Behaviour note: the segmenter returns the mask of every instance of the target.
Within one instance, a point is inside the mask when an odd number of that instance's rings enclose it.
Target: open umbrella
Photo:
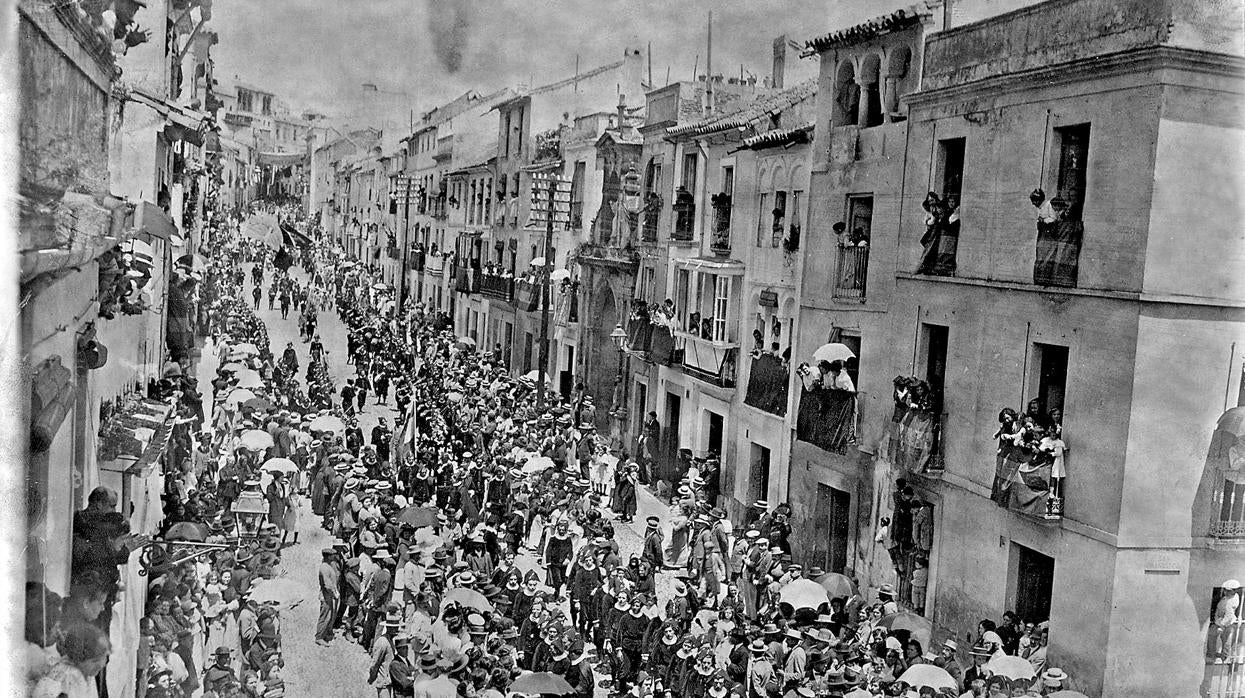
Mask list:
[[[608,453],[599,456],[600,462],[607,467],[616,467],[619,461],[618,456]]]
[[[514,680],[510,687],[511,692],[527,694],[537,694],[568,695],[575,691],[562,676],[549,672],[524,672]]]
[[[256,429],[252,429],[242,433],[240,440],[242,447],[254,451],[261,451],[273,446],[274,442],[272,436],[268,432]]]
[[[1077,691],[1069,690],[1062,690],[1049,694],[1046,698],[1090,698],[1085,694]]]
[[[451,602],[455,602],[460,605],[469,607],[477,610],[492,613],[493,607],[483,594],[472,589],[461,587],[455,587],[447,591],[443,597],[442,603]]]
[[[266,411],[274,407],[273,403],[265,398],[260,397],[256,397],[241,403],[242,407],[258,411]]]
[[[238,374],[237,379],[236,386],[242,388],[259,388],[265,385],[263,378],[259,374],[252,370],[248,370]]]
[[[1036,672],[1030,662],[1026,659],[1021,657],[1008,655],[999,655],[990,659],[985,666],[993,674],[1006,676],[1010,679],[1031,679],[1036,676]]]
[[[925,647],[929,646],[933,631],[932,622],[924,617],[911,612],[903,611],[885,616],[879,620],[878,627],[883,627],[892,630],[907,630]]]
[[[252,356],[260,354],[260,352],[257,346],[252,343],[239,343],[230,347],[230,351],[233,353],[244,354]]]
[[[541,472],[555,466],[551,458],[543,456],[538,456],[529,459],[522,468],[523,473],[531,474]]]
[[[373,290],[381,291],[385,291],[389,289],[388,285],[384,283],[376,283],[372,285]]]
[[[831,599],[840,597],[849,598],[857,593],[856,585],[846,575],[831,572],[813,579],[825,589]]]
[[[829,343],[823,345],[816,350],[813,355],[813,363],[815,364],[820,361],[834,362],[835,361],[845,361],[850,358],[855,358],[854,352],[848,347],[841,343]]]
[[[331,415],[325,415],[316,418],[310,422],[309,427],[312,431],[337,432],[343,431],[345,427],[344,422],[338,417]]]
[[[227,405],[235,406],[250,399],[254,399],[256,396],[252,391],[242,388],[233,390],[227,397],[225,401]]]
[[[546,266],[546,259],[543,257],[537,257],[531,260],[530,265],[534,267],[541,267]]]
[[[544,375],[542,371],[536,370],[532,370],[522,376],[523,379],[533,383],[537,382],[536,381],[544,379]]]
[[[447,401],[457,404],[463,400],[464,395],[460,392],[452,391],[448,393],[447,392],[446,397]]]
[[[270,602],[292,605],[308,597],[310,593],[307,589],[288,578],[258,579],[251,588],[250,599],[260,603]]]
[[[168,541],[179,541],[202,542],[206,541],[207,535],[207,529],[201,524],[186,521],[175,523],[165,532],[164,539]]]
[[[800,579],[789,583],[782,588],[779,595],[779,602],[790,605],[794,609],[817,609],[823,604],[829,604],[829,598],[825,589],[816,582],[806,579]]]
[[[298,471],[298,466],[292,461],[286,458],[277,457],[268,459],[261,467],[261,470],[272,472],[282,472],[288,474],[294,473]]]
[[[569,270],[563,269],[552,271],[550,275],[550,280],[554,282],[559,282],[570,278],[571,274]]]
[[[956,682],[946,670],[931,664],[919,664],[911,666],[897,679],[913,687],[930,687],[936,690],[947,689],[955,690],[959,687]]]
[[[247,365],[239,362],[233,362],[231,363],[227,363],[220,367],[222,371],[237,373],[239,372],[251,370]]]
[[[404,509],[398,513],[396,519],[399,524],[405,524],[415,528],[435,525],[437,521],[438,510],[430,507],[416,507],[412,506]]]

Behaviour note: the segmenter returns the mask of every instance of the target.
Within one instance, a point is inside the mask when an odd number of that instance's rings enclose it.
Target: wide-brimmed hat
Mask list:
[[[879,587],[878,591],[878,595],[886,595],[891,597],[895,597],[895,590],[893,585],[889,583],[884,583]]]
[[[749,651],[753,654],[763,654],[768,652],[768,646],[759,638],[753,640],[748,647]]]
[[[993,654],[985,644],[978,644],[971,648],[970,653],[972,656],[989,657]]]
[[[1067,681],[1069,677],[1064,671],[1058,668],[1049,668],[1041,676],[1043,683],[1046,687],[1062,687],[1063,682]]]

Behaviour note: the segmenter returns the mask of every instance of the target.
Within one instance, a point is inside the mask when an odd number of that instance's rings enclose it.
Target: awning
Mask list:
[[[156,205],[146,201],[137,203],[133,216],[133,227],[140,234],[146,234],[167,241],[173,236],[179,235],[179,232],[169,215]]]
[[[306,159],[305,153],[267,152],[260,152],[257,157],[259,166],[267,166],[282,167],[303,164]]]
[[[148,107],[165,117],[173,125],[192,132],[199,132],[205,127],[208,117],[206,113],[184,107],[139,89],[132,89],[129,94],[130,100]]]
[[[738,260],[715,257],[696,257],[697,258],[674,259],[676,267],[723,275],[741,275],[745,272],[743,262]]]

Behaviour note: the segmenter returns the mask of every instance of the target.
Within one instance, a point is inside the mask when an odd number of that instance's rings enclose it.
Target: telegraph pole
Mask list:
[[[409,243],[409,222],[411,191],[412,179],[408,176],[403,176],[404,184],[403,190],[405,195],[404,212],[404,226],[400,256],[401,264],[400,268],[399,291],[397,309],[405,325],[406,309],[407,274]]]
[[[554,200],[558,178],[552,171],[549,175],[546,226],[543,258],[545,263],[540,271],[541,287],[541,313],[539,373],[537,391],[538,405],[543,415],[546,405],[546,373],[549,362],[549,355],[550,285],[551,260],[554,228]]]

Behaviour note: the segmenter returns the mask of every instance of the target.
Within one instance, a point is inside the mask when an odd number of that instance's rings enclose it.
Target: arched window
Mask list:
[[[839,126],[853,125],[857,123],[858,106],[860,97],[859,86],[856,81],[855,68],[853,63],[849,58],[841,62],[836,73],[833,93],[834,97],[834,103],[832,109],[832,126]]]
[[[909,77],[913,72],[911,68],[911,50],[905,46],[898,46],[891,50],[887,57],[883,97],[885,110],[894,121],[896,116],[902,118],[900,103],[900,97],[910,91],[914,83],[914,79]]]
[[[881,60],[877,54],[869,54],[862,60],[859,78],[861,97],[865,102],[865,110],[863,127],[870,127],[882,124],[884,120],[881,97]]]

